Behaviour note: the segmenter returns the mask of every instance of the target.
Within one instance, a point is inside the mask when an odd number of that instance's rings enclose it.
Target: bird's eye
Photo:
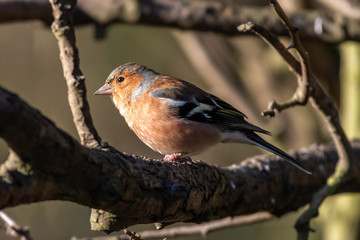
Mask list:
[[[117,78],[117,82],[120,83],[124,81],[125,79],[125,78],[121,76]]]

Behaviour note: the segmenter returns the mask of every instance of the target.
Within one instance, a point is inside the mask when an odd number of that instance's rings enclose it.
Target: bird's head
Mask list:
[[[123,106],[130,103],[134,101],[149,89],[152,85],[155,80],[160,74],[140,64],[136,63],[127,63],[118,67],[112,71],[106,80],[104,85],[95,91],[94,95],[110,95],[117,108],[121,111]]]

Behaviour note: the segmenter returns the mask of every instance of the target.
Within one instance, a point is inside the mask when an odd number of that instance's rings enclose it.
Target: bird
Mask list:
[[[283,151],[263,139],[258,134],[270,135],[270,132],[248,122],[246,115],[225,101],[184,80],[159,73],[139,63],[129,62],[114,69],[107,78],[104,85],[94,92],[94,95],[109,95],[115,106],[123,117],[131,130],[148,146],[155,151],[165,155],[164,161],[182,161],[207,149],[216,144],[234,142],[255,145],[283,158],[305,173],[312,174],[302,164]]]

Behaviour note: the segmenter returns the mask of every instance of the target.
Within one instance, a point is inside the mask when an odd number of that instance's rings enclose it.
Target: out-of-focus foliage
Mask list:
[[[354,139],[360,137],[360,70],[360,44],[353,42],[342,43],[340,47],[341,57],[341,103],[343,126],[349,138]],[[360,234],[359,230],[360,222],[359,220],[360,210],[359,204],[360,198],[359,194],[342,194],[342,195],[329,198],[320,210],[321,222],[324,229],[324,237],[329,240],[343,239],[352,240],[358,239]]]

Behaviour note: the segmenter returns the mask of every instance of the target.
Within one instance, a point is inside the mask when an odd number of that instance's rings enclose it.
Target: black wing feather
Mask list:
[[[181,104],[169,104],[169,106],[173,111],[176,117],[183,119],[217,125],[222,129],[230,131],[234,130],[243,131],[245,130],[254,131],[266,134],[270,134],[269,132],[263,129],[249,123],[245,119],[246,115],[241,112],[228,103],[213,95],[202,92],[203,94],[194,93],[193,95],[184,95],[182,90],[178,88],[166,88],[162,89],[158,89],[150,93],[153,97],[164,99],[168,99],[178,103],[184,102]],[[199,111],[194,111],[196,108],[200,108]]]

